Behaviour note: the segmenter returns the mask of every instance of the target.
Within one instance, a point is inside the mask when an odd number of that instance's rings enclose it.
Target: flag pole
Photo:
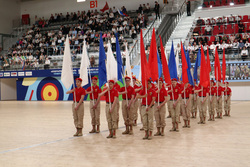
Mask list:
[[[184,87],[184,95],[185,103],[186,105],[186,101],[185,88],[185,84]]]
[[[126,101],[128,107],[128,99],[127,90],[126,83],[125,83],[124,83],[126,94]],[[123,74],[121,72],[124,82],[125,82],[125,78]]]
[[[110,111],[111,109],[111,103],[110,90],[109,91],[110,88],[108,83],[108,91],[109,101]],[[119,99],[119,96],[118,97]]]
[[[159,107],[160,94],[159,81],[159,77],[158,80],[158,87],[159,91],[158,96],[158,105]]]
[[[148,107],[147,100],[147,95],[146,96],[146,109]],[[147,88],[146,83],[147,85],[146,81],[145,83],[146,95],[147,93]]]
[[[93,106],[95,103],[95,102],[94,99],[95,101],[94,97],[92,85],[92,81],[90,73],[90,69],[89,68],[88,72],[90,80],[91,88],[93,101]]]
[[[217,74],[217,101],[218,99],[218,68],[216,68]]]
[[[76,101],[75,103],[76,99],[75,88],[74,77],[74,73],[73,76],[73,84],[74,94],[73,92],[74,96],[75,101],[74,102],[76,108]],[[72,74],[73,72],[73,66],[72,68]]]

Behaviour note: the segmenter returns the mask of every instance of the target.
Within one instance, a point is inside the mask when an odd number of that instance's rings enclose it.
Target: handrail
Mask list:
[[[151,24],[150,27],[146,28],[148,29],[144,36],[142,37],[145,38],[150,32],[150,31],[154,25],[156,20],[156,17]],[[132,47],[132,48],[129,53],[129,57],[131,57],[132,52],[133,52],[136,47],[136,46],[138,43],[139,39],[137,39]],[[161,15],[163,11],[167,5],[163,5],[165,6],[161,9],[160,15]]]

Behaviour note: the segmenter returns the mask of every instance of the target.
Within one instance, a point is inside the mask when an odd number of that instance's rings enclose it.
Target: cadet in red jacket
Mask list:
[[[130,77],[125,77],[125,83],[126,85],[120,89],[119,94],[122,94],[123,101],[122,102],[122,112],[124,120],[124,123],[126,127],[126,130],[121,134],[128,134],[132,135],[133,133],[133,127],[132,129],[134,116],[133,110],[134,112],[133,106],[131,105],[134,99],[135,93],[134,89],[131,85],[130,87],[131,79]]]
[[[120,108],[119,95],[118,97],[117,103],[118,107],[116,108],[117,112],[117,128],[119,128],[119,112]],[[119,92],[121,88],[120,89],[120,85],[116,82],[115,81],[114,88],[115,89]]]
[[[110,80],[108,81],[109,87],[101,93],[99,95],[98,99],[96,103],[93,107],[93,109],[97,109],[96,108],[100,101],[101,96],[103,96],[103,94],[106,98],[106,116],[108,124],[109,132],[110,132],[109,136],[106,137],[109,138],[116,138],[116,129],[118,128],[117,125],[117,110],[118,104],[117,106],[118,96],[118,92],[114,87],[114,80]]]
[[[166,105],[165,105],[168,100],[168,95],[167,91],[164,86],[163,84],[163,80],[161,77],[159,80],[159,89],[157,89],[157,95],[156,99],[155,108],[154,114],[156,122],[157,132],[154,136],[164,136],[164,129],[166,125],[165,119],[166,111]]]
[[[212,79],[210,82],[210,86],[208,88],[209,94],[208,105],[209,117],[208,121],[214,121],[214,117],[215,111],[214,107],[215,103],[214,104],[215,100],[214,98],[215,94],[215,91],[214,82]]]
[[[215,89],[216,93],[216,106],[217,114],[216,118],[218,118],[222,119],[222,97],[224,90],[224,89],[221,85],[221,81],[217,81],[218,87],[217,85],[215,86],[216,90]]]
[[[232,92],[230,87],[228,87],[229,83],[227,82],[225,82],[224,97],[224,105],[225,115],[223,116],[230,116],[231,102],[231,100]]]
[[[92,83],[93,85],[87,88],[86,93],[89,94],[90,94],[90,109],[91,119],[91,123],[93,128],[92,129],[89,133],[99,133],[100,131],[100,102],[97,106],[96,109],[93,109],[93,107],[97,101],[98,97],[98,96],[101,92],[101,90],[97,84],[98,77],[92,77]]]
[[[207,105],[208,93],[207,88],[204,88],[204,87],[200,85],[196,88],[195,93],[198,93],[198,97],[199,96],[197,100],[198,100],[198,106],[199,110],[200,120],[198,123],[199,124],[205,124],[206,122]]]
[[[74,103],[72,104],[72,108],[74,123],[75,126],[77,131],[76,132],[73,136],[75,137],[78,136],[82,136],[83,121],[84,113],[84,107],[83,103],[84,97],[86,94],[86,93],[85,89],[81,87],[82,81],[82,79],[80,78],[76,78],[76,88],[75,88],[71,90],[66,92],[66,94],[73,94],[73,99]]]
[[[139,105],[140,107],[140,102],[141,101],[138,100],[134,101],[134,106],[133,108],[134,112],[133,110],[134,116],[134,124],[132,125],[137,126],[138,113]],[[137,77],[133,76],[133,82],[135,93],[135,97],[136,95],[136,94],[140,92],[141,89],[142,91],[142,86],[138,86],[136,83],[136,78]],[[142,121],[142,116],[141,118],[141,123]],[[141,117],[141,112],[140,115]]]
[[[192,118],[196,118],[197,114],[197,101],[198,97],[197,93],[194,93],[193,98],[193,108],[191,109],[192,113]],[[196,81],[196,79],[194,79],[195,86],[193,88],[193,92],[198,86],[198,85]]]
[[[180,111],[180,105],[181,95],[181,91],[179,87],[178,85],[177,87],[177,79],[173,78],[175,79],[172,79],[172,84],[171,89],[172,93],[170,93],[170,102],[169,102],[171,114],[172,122],[173,127],[172,128],[170,131],[174,131],[179,132],[178,124]]]
[[[183,117],[184,124],[183,128],[187,128],[186,127],[190,128],[190,122],[191,106],[191,102],[190,95],[192,92],[192,87],[188,85],[190,84],[188,83],[187,82],[181,90],[182,94],[181,93],[182,98],[182,102],[181,105]]]
[[[148,87],[145,89],[144,87],[137,96],[136,99],[138,98],[142,98],[142,106],[141,110],[143,121],[143,127],[145,131],[145,137],[142,139],[146,140],[145,139],[151,140],[152,139],[153,123],[153,118],[154,112],[153,110],[154,104],[156,97],[157,96],[155,91],[152,86],[151,80],[150,79],[146,82],[148,82]]]

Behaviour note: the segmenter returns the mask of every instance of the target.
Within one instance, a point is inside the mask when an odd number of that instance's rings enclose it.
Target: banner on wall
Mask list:
[[[10,74],[4,76],[3,72],[3,78],[17,78],[16,84],[17,86],[17,100],[34,101],[50,101],[65,100],[65,101],[69,100],[73,100],[73,95],[71,94],[66,94],[67,90],[62,83],[60,79],[61,79],[61,69],[57,70],[48,70],[26,71],[21,71],[21,74],[22,75],[17,75],[20,71],[4,72]],[[94,76],[98,76],[98,68],[90,68],[90,76],[87,76],[89,80]],[[134,75],[139,76],[139,66],[137,67],[133,67],[132,71]],[[75,78],[79,77],[79,69],[74,69],[74,76]],[[83,88],[87,89],[90,85],[91,84],[86,84]],[[85,96],[85,100],[89,100],[89,96]],[[118,84],[122,87],[122,83],[118,81]]]

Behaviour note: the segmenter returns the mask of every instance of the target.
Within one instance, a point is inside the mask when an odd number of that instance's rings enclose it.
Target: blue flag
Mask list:
[[[172,45],[170,53],[169,64],[168,62],[169,71],[171,79],[176,78],[178,80],[177,70],[175,58],[174,49],[173,41],[172,40]]]
[[[158,65],[158,69],[159,79],[162,75],[162,65],[159,55],[158,50],[157,53],[157,59]]]
[[[105,50],[103,44],[102,33],[100,33],[100,38],[99,53],[99,72],[98,76],[99,80],[99,87],[101,88],[107,81],[106,63],[105,61],[106,59]]]
[[[189,56],[189,52],[187,51],[186,50],[186,54],[185,54],[187,62],[188,67],[187,71],[189,83],[194,86],[194,83],[193,78],[190,71],[191,67],[191,64]]]
[[[123,67],[121,53],[119,43],[118,37],[118,33],[116,33],[116,50],[117,64],[117,71],[118,75],[117,77],[119,81],[123,83],[123,76],[122,78],[123,72]]]
[[[199,49],[196,60],[194,70],[193,76],[195,80],[196,79],[197,82],[198,80],[198,67],[200,67],[201,60],[200,62],[201,58],[201,53],[200,49]]]

